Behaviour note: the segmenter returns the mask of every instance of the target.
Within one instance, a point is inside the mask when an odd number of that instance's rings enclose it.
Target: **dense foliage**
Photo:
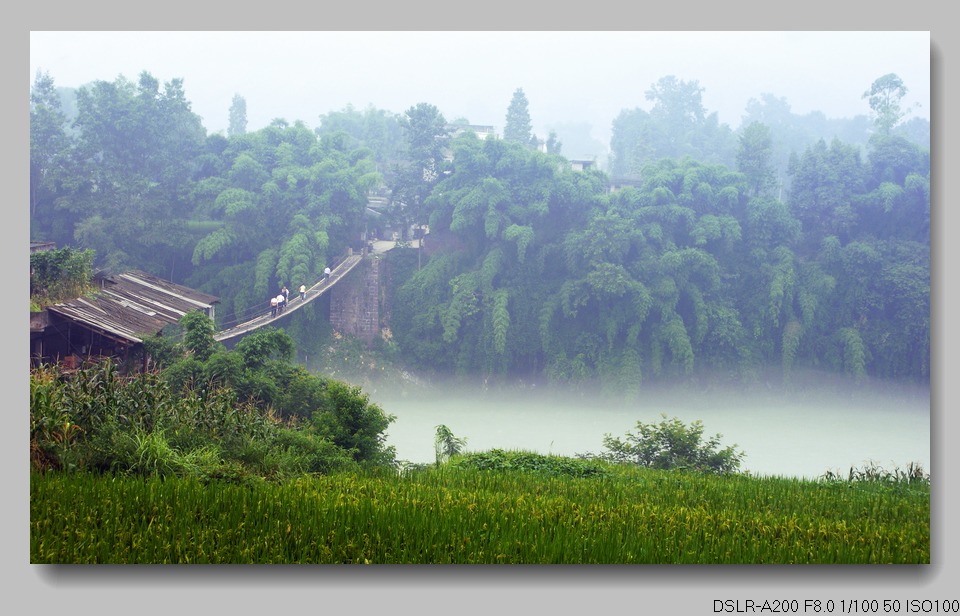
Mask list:
[[[245,318],[284,285],[293,288],[319,280],[319,273],[357,239],[362,228],[367,195],[382,179],[369,153],[343,132],[313,132],[300,121],[291,125],[280,119],[258,132],[233,129],[230,137],[207,133],[184,96],[180,79],[161,86],[145,71],[136,84],[121,77],[113,82],[98,81],[76,91],[77,115],[68,122],[49,75],[38,75],[31,95],[31,180],[32,184],[31,239],[53,241],[59,246],[77,245],[96,251],[98,266],[113,270],[135,267],[213,294],[221,298],[220,317],[224,323]],[[233,102],[238,115],[242,112],[237,100]]]
[[[74,373],[62,373],[54,366],[30,369],[30,427],[31,467],[40,470],[190,477],[205,480],[241,481],[289,478],[361,466],[391,466],[394,462],[394,449],[385,445],[385,429],[393,420],[354,386],[310,375],[303,369],[268,360],[262,350],[250,352],[247,360],[241,359],[242,350],[215,352],[204,362],[192,357],[175,362],[162,372],[144,372],[124,377],[110,361],[85,366]],[[234,382],[221,369],[232,365],[245,374]],[[259,357],[262,363],[254,370],[250,357]],[[192,378],[184,380],[183,373],[192,371]]]
[[[68,246],[63,248],[35,252],[30,255],[30,287],[31,305],[41,306],[77,297],[93,290],[93,270],[94,252],[90,250],[79,250]]]
[[[577,459],[560,456],[545,455],[533,452],[521,451],[507,451],[495,448],[484,452],[475,452],[460,454],[448,464],[451,468],[475,470],[531,473],[544,477],[614,477],[618,471],[608,465],[593,460]]]
[[[772,197],[755,155],[751,175],[687,158],[646,165],[642,184],[609,194],[602,173],[571,171],[560,159],[501,141],[480,141],[468,135],[454,143],[454,167],[431,193],[431,236],[459,249],[439,252],[396,291],[393,332],[409,358],[422,367],[459,374],[508,375],[531,373],[566,382],[597,380],[608,390],[635,396],[645,379],[690,378],[713,373],[723,378],[751,378],[765,366],[780,366],[786,380],[799,366],[837,371],[858,379],[867,375],[925,380],[929,375],[929,158],[897,137],[875,139],[867,161],[838,141],[813,143],[794,164],[794,190],[786,202]]]
[[[99,267],[136,267],[219,296],[219,327],[256,315],[283,284],[293,289],[320,277],[318,273],[369,230],[395,224],[404,239],[415,226],[429,223],[428,249],[413,261],[400,254],[387,257],[397,265],[389,287],[389,347],[411,368],[478,379],[521,378],[570,383],[595,382],[617,395],[637,396],[648,380],[753,379],[772,366],[788,380],[800,368],[827,370],[851,376],[927,380],[930,373],[930,154],[898,105],[905,87],[892,73],[877,80],[863,95],[874,116],[841,123],[793,115],[784,101],[769,96],[750,102],[742,129],[736,133],[703,108],[700,84],[664,76],[645,93],[651,110],[625,110],[614,123],[610,170],[574,171],[555,146],[542,153],[523,140],[479,139],[468,131],[451,141],[445,118],[435,106],[421,102],[399,116],[371,108],[325,113],[317,130],[279,119],[260,131],[242,131],[242,98],[234,103],[238,124],[228,135],[206,134],[176,79],[162,86],[146,72],[136,81],[98,82],[76,91],[76,113],[68,118],[50,76],[38,75],[31,93],[31,238],[95,250]],[[520,88],[507,115],[525,136],[527,122]],[[389,193],[390,213],[370,213],[367,196]],[[316,330],[292,324],[298,343],[318,345]],[[244,393],[271,396],[268,385],[246,382]],[[220,367],[229,374],[243,373],[232,363]]]

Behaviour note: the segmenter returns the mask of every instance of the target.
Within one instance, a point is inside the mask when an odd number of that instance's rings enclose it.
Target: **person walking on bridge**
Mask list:
[[[331,274],[331,270],[329,266],[327,266],[324,270],[325,281],[329,281]]]
[[[299,289],[301,301],[305,300],[306,286],[302,284]]]
[[[276,297],[271,297],[270,303],[271,305],[271,317],[276,317],[278,305]]]

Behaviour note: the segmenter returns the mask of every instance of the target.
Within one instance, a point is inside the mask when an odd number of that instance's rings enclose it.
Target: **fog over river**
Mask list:
[[[456,436],[467,439],[465,451],[484,451],[495,448],[572,456],[583,453],[602,453],[604,434],[623,437],[629,431],[635,432],[636,422],[660,422],[662,413],[688,422],[703,421],[705,439],[720,432],[722,446],[735,445],[746,454],[740,469],[754,474],[817,478],[829,470],[846,476],[851,467],[877,466],[890,471],[918,462],[926,472],[930,472],[930,396],[928,386],[892,386],[888,384],[846,385],[815,378],[805,385],[795,385],[788,390],[759,386],[749,389],[717,390],[664,389],[642,393],[634,403],[617,402],[597,395],[535,387],[514,387],[490,390],[437,386],[394,393],[378,389],[369,392],[371,399],[397,418],[387,429],[387,443],[395,446],[398,460],[420,463],[435,462],[434,437],[438,424],[447,425]]]

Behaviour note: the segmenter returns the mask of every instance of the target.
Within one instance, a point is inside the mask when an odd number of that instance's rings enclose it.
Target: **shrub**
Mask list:
[[[215,325],[210,317],[199,311],[192,311],[184,315],[179,322],[184,331],[183,346],[195,357],[201,361],[207,361],[218,347],[223,347],[214,338]]]
[[[499,449],[493,449],[489,451],[462,455],[450,464],[455,468],[471,468],[479,470],[520,471],[555,477],[560,476],[574,477],[609,476],[609,471],[596,461],[570,459],[566,457],[552,456],[523,451],[510,452]]]
[[[327,380],[322,410],[315,411],[311,419],[313,425],[319,434],[350,453],[356,461],[393,465],[395,461],[395,448],[386,444],[385,429],[395,420],[395,416],[385,413],[378,404],[370,402],[369,397],[358,387],[336,380]]]
[[[703,441],[703,423],[698,419],[688,426],[676,418],[669,418],[662,413],[660,423],[636,422],[637,433],[627,432],[624,439],[606,434],[603,441],[606,450],[599,458],[619,463],[629,463],[656,469],[676,469],[725,474],[737,472],[745,454],[734,445],[719,449],[721,433]]]
[[[316,474],[328,474],[332,472],[355,468],[356,464],[349,454],[333,443],[314,435],[282,427],[277,433],[274,440],[274,448],[283,452],[277,459],[279,472],[287,476],[297,476],[305,473]]]
[[[31,465],[38,470],[90,471],[163,476],[190,476],[239,482],[261,478],[280,479],[306,474],[322,474],[360,466],[382,465],[395,471],[395,448],[386,445],[385,429],[394,419],[358,388],[339,381],[322,379],[269,358],[257,371],[240,366],[251,391],[205,379],[204,364],[195,357],[186,357],[161,371],[123,376],[110,361],[85,365],[74,374],[61,374],[55,365],[31,369],[30,446]],[[297,413],[281,419],[262,394],[267,390],[277,391],[279,382],[298,401],[297,412],[312,412],[308,420]],[[229,370],[237,363],[229,360],[216,365]],[[222,359],[228,352],[219,351],[210,357]]]

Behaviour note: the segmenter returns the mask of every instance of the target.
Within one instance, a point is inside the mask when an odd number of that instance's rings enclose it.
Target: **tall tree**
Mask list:
[[[422,102],[408,109],[401,120],[408,146],[408,161],[395,170],[395,184],[393,189],[394,212],[404,230],[410,223],[423,224],[429,217],[429,213],[424,208],[427,197],[441,176],[449,134],[446,121],[438,108],[430,104]]]
[[[72,194],[66,206],[85,217],[76,227],[75,236],[80,245],[94,249],[109,269],[136,266],[173,279],[176,275],[176,267],[189,261],[189,239],[185,233],[185,220],[193,206],[187,197],[195,167],[193,162],[204,146],[205,132],[199,117],[193,113],[183,91],[182,80],[176,79],[161,86],[156,78],[144,71],[136,84],[120,76],[115,82],[98,81],[77,91],[78,115],[74,125],[79,131],[77,156],[84,166],[82,186]]]
[[[528,109],[528,102],[522,88],[518,88],[513,95],[507,111],[504,132],[504,140],[518,142],[524,144],[530,144],[532,136],[532,125],[530,115]]]
[[[57,170],[63,163],[70,141],[65,131],[66,118],[61,109],[60,97],[49,74],[38,71],[30,94],[30,207],[31,235],[44,232],[40,229],[40,219],[46,220],[48,224],[42,225],[48,229],[52,227],[54,202],[57,192],[56,179],[59,174]]]
[[[407,145],[400,115],[370,106],[361,111],[348,104],[344,109],[327,113],[320,116],[320,125],[315,131],[320,136],[342,132],[356,141],[356,147],[365,147],[371,150],[375,159],[382,170],[388,170],[390,166],[405,157]]]
[[[546,153],[559,155],[561,153],[562,143],[559,139],[556,131],[552,130],[549,133],[546,143]]]
[[[704,122],[706,113],[702,103],[702,94],[703,90],[698,81],[682,81],[671,75],[663,77],[645,93],[646,100],[654,102],[650,115],[664,127],[665,142],[661,144],[661,156],[679,157],[683,151],[691,133]]]
[[[871,88],[864,93],[862,98],[868,99],[870,107],[873,112],[877,129],[882,135],[888,135],[895,125],[906,115],[906,111],[902,109],[900,103],[908,91],[901,79],[894,73],[889,73],[877,79],[872,83]]]
[[[641,178],[644,166],[661,158],[679,159],[688,156],[700,161],[731,166],[735,165],[736,141],[729,126],[720,123],[716,113],[707,114],[702,104],[702,88],[697,81],[683,82],[672,75],[662,78],[645,93],[647,99],[654,103],[649,113],[640,109],[622,112],[614,122],[611,140],[611,170],[614,176],[635,179]]]
[[[246,102],[244,98],[238,94],[234,94],[229,112],[229,117],[228,136],[242,135],[246,133],[247,123],[247,113]]]
[[[773,167],[772,154],[773,150],[769,127],[758,122],[754,122],[745,128],[741,135],[737,159],[738,170],[746,176],[754,196],[760,196],[764,194],[775,185],[776,179]]]
[[[859,148],[834,139],[828,147],[825,141],[821,140],[809,147],[791,167],[792,185],[789,202],[792,213],[802,223],[806,238],[807,247],[816,246],[824,235],[846,236],[856,223],[857,213],[852,206],[853,196],[863,192],[868,174],[861,160]]]

